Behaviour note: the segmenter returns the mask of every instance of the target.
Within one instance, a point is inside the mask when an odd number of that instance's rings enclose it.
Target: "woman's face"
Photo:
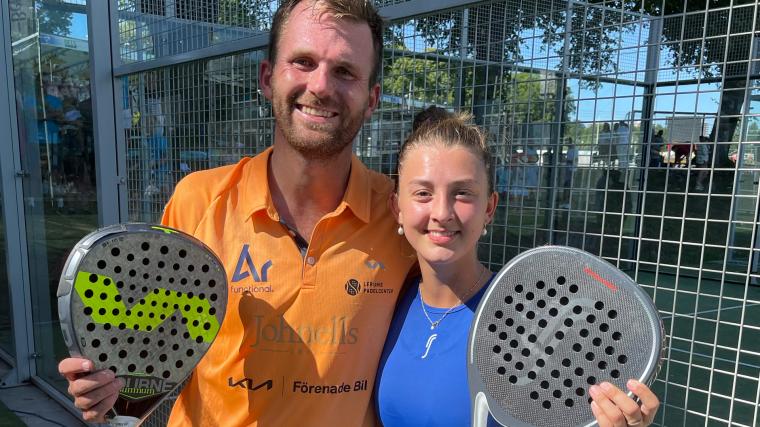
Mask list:
[[[432,264],[444,264],[476,258],[476,245],[485,225],[492,219],[497,201],[497,195],[488,191],[487,172],[482,160],[467,148],[434,145],[413,147],[408,153],[399,171],[399,183],[398,192],[392,202],[399,224],[403,226],[406,237],[416,251],[421,262]]]

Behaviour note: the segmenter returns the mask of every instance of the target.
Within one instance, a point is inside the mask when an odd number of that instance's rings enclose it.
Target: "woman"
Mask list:
[[[379,418],[386,427],[405,426],[470,426],[470,406],[466,370],[466,343],[474,311],[493,275],[477,258],[477,240],[487,233],[486,225],[492,220],[499,196],[494,192],[485,135],[475,126],[467,124],[467,116],[447,116],[415,130],[403,145],[399,154],[398,187],[390,203],[399,225],[398,232],[406,237],[417,253],[421,275],[410,283],[396,310],[380,364],[375,390]],[[592,409],[601,426],[649,425],[660,403],[646,386],[637,382],[629,382],[629,389],[640,397],[643,403],[641,407],[617,388],[607,383],[591,387],[589,393],[594,399]]]

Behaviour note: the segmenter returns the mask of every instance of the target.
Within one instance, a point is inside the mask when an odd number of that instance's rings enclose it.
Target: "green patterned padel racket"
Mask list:
[[[222,264],[209,248],[191,236],[167,227],[142,224],[121,224],[100,229],[83,238],[73,249],[65,265],[57,292],[59,315],[64,339],[72,356],[83,357],[93,361],[97,369],[110,369],[125,382],[114,408],[115,416],[110,421],[112,425],[125,426],[139,425],[161,401],[184,382],[216,337],[225,315],[227,300],[226,275]]]

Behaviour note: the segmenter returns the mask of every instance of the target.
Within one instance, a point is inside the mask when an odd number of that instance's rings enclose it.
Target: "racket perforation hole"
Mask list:
[[[547,291],[547,295],[552,298],[556,296],[557,292],[556,289],[552,288],[551,288]]]
[[[584,396],[585,394],[585,389],[581,387],[577,387],[579,388],[576,388],[575,393],[577,396]]]
[[[590,385],[595,385],[597,381],[595,377],[593,376],[589,376],[587,379],[587,383]]]
[[[515,363],[515,369],[519,371],[522,371],[524,368],[524,364],[521,362],[519,361]]]
[[[126,358],[128,354],[126,350],[120,350],[118,354],[118,357],[122,359]]]
[[[205,322],[203,326],[203,329],[207,331],[210,330],[211,326],[212,325],[208,322]]]
[[[591,361],[593,361],[595,358],[595,354],[592,352],[587,352],[585,356],[586,360]]]
[[[104,362],[108,360],[108,355],[105,353],[101,353],[98,357],[98,358],[100,362]]]
[[[510,343],[510,347],[513,348],[517,348],[519,344],[517,340],[511,340]]]
[[[217,300],[217,294],[213,293],[212,293],[209,298],[212,302]]]
[[[601,301],[597,301],[595,304],[595,309],[600,310],[602,310],[604,307],[604,303]]]
[[[136,368],[136,365],[132,364],[129,364],[127,370],[130,372],[135,372]]]
[[[548,323],[545,319],[541,319],[540,321],[539,319],[538,325],[539,327],[544,328],[546,327]]]
[[[555,338],[562,340],[564,337],[565,336],[564,332],[560,331],[557,331],[555,334]]]
[[[609,346],[605,348],[605,353],[608,355],[613,355],[615,351],[614,347],[610,346]]]
[[[589,336],[589,330],[584,328],[580,330],[579,333],[580,336],[585,338]]]
[[[564,325],[568,327],[572,327],[573,323],[574,323],[572,319],[570,318],[566,318],[563,323],[564,323]]]
[[[90,274],[89,277],[89,281],[92,283],[97,283],[98,279],[98,278],[97,274]]]
[[[564,380],[563,385],[568,388],[571,388],[573,385],[572,379],[568,378]]]
[[[599,347],[602,343],[602,342],[601,338],[597,337],[596,337],[592,340],[592,344],[597,347]]]
[[[130,277],[135,277],[137,273],[136,272],[134,269],[130,269],[130,272],[129,270],[128,274]],[[133,284],[132,286],[134,286]]]
[[[600,331],[603,332],[607,332],[609,329],[609,325],[606,323],[601,323],[599,327]]]
[[[506,340],[508,338],[508,334],[505,332],[500,332],[499,335],[499,339],[504,340]]]
[[[573,307],[573,313],[577,314],[581,314],[582,312],[583,311],[581,306],[579,305],[577,305]]]
[[[110,344],[113,345],[119,344],[118,343],[118,338],[116,337],[112,337],[110,340]]]
[[[201,344],[203,341],[203,337],[199,335],[200,336],[197,336],[195,340],[197,342],[195,343]]]
[[[615,319],[616,318],[618,314],[616,310],[610,310],[608,313],[608,317],[611,319]]]
[[[127,258],[127,260],[131,262],[132,261],[134,261],[134,255],[130,253],[131,254],[128,254],[126,258]]]
[[[536,366],[540,367],[544,367],[546,363],[544,359],[540,358],[536,360]]]
[[[113,270],[114,270],[115,273],[120,274],[122,271],[122,267],[117,265],[118,266],[115,266]]]
[[[148,354],[149,353],[145,350],[141,350],[139,354],[140,358],[144,359],[147,358]]]
[[[501,353],[501,349],[502,350],[500,346],[498,345],[497,345],[493,347],[493,352],[497,354]]]
[[[146,266],[148,266],[150,263],[150,259],[146,257],[142,259],[142,264]]]
[[[520,293],[523,291],[523,286],[519,284],[515,286],[515,292]]]
[[[569,298],[565,296],[564,296],[560,298],[560,304],[563,305],[563,306],[568,304],[569,302]]]
[[[105,269],[107,265],[106,261],[101,259],[97,263],[97,267],[102,270],[103,269]]]
[[[545,390],[547,390],[548,389],[550,385],[548,381],[545,380],[540,383],[540,387]]]
[[[532,391],[530,394],[530,398],[533,400],[538,400],[539,396],[539,393],[535,391]]]
[[[545,308],[546,304],[546,301],[542,299],[540,300],[538,300],[536,304],[538,308]]]
[[[574,294],[578,292],[579,288],[578,285],[574,284],[573,284],[569,287],[569,291]]]
[[[554,397],[558,399],[562,397],[562,394],[561,390],[557,389],[555,389],[552,394]]]
[[[161,246],[160,251],[160,253],[164,255],[168,254],[169,250],[169,248],[168,247],[164,245],[165,246]]]
[[[545,286],[545,282],[540,280],[536,283],[536,287],[539,289],[543,289]]]
[[[615,379],[619,378],[620,376],[620,372],[617,370],[613,370],[610,372],[610,376]]]
[[[618,358],[618,362],[622,364],[623,364],[627,363],[628,359],[626,355],[620,355]]]
[[[551,402],[547,400],[545,400],[542,404],[543,408],[547,409],[547,410],[551,408]]]
[[[181,258],[185,258],[187,254],[186,250],[182,249],[180,249],[178,253],[178,254],[180,257]]]
[[[100,345],[100,340],[96,339],[93,339],[91,343],[91,346],[95,348],[99,347]]]
[[[524,308],[524,305],[520,303],[519,303],[515,305],[515,310],[519,312],[522,312]]]
[[[494,314],[494,315],[497,319],[501,319],[502,318],[504,313],[500,310],[497,310]]]
[[[514,324],[514,319],[510,318],[507,318],[505,321],[505,325],[509,327],[513,326]]]
[[[553,317],[556,317],[558,314],[558,309],[553,307],[549,311],[549,315]]]
[[[142,242],[141,247],[142,250],[144,251],[148,251],[150,248],[150,244],[147,242]]]
[[[181,369],[183,365],[183,361],[181,360],[177,360],[175,363],[175,367],[179,369],[180,367]]]
[[[535,317],[535,312],[531,311],[528,311],[526,314],[526,318],[530,320],[534,319]]]
[[[111,252],[111,255],[115,257],[120,255],[120,249],[117,247],[113,247],[110,252]]]
[[[95,330],[95,324],[93,323],[89,323],[86,325],[86,329],[91,332]]]
[[[566,282],[566,278],[563,276],[559,276],[556,281],[559,285],[564,285]]]
[[[556,379],[560,377],[560,371],[555,369],[551,371],[551,376]]]
[[[513,384],[516,384],[518,380],[517,376],[513,375],[512,374],[509,378],[509,382]]]
[[[209,270],[210,269],[208,265],[204,264],[201,268],[202,272],[207,273]]]
[[[84,294],[85,296],[85,298],[91,298],[94,294],[94,293],[91,289],[87,289]]]
[[[534,380],[536,379],[537,375],[535,371],[529,371],[527,375],[529,379]]]
[[[497,328],[498,327],[494,324],[490,324],[488,327],[488,330],[493,333],[494,332],[496,332]]]
[[[501,366],[497,368],[497,373],[500,375],[505,375],[506,373],[506,368],[505,368],[502,366]]]
[[[573,351],[578,352],[580,352],[582,349],[582,345],[579,343],[574,343],[572,347]]]
[[[535,343],[537,340],[537,336],[534,334],[530,334],[528,337],[528,341],[532,343]]]
[[[100,308],[98,311],[98,313],[102,316],[106,314],[106,309],[104,308]]]
[[[519,334],[523,334],[525,331],[525,327],[521,325],[514,330]]]
[[[598,364],[599,369],[604,370],[606,369],[608,365],[607,362],[602,360]]]
[[[586,318],[586,319],[588,323],[593,324],[596,320],[596,316],[592,314],[589,314]]]
[[[513,358],[511,354],[512,353],[505,353],[503,357],[503,359],[507,362],[511,362],[511,361]]]
[[[526,292],[525,298],[530,301],[531,299],[532,301],[535,297],[533,293],[532,292],[528,292],[527,294]]]
[[[193,272],[194,270],[194,265],[190,264],[187,267],[187,268],[189,272]]]
[[[622,338],[622,334],[619,332],[614,332],[612,335],[613,340],[618,341]]]
[[[545,350],[545,353],[548,355],[552,355],[554,352],[554,348],[551,346],[547,346]]]
[[[574,402],[573,399],[569,399],[569,398],[565,400],[565,406],[569,408],[573,407],[574,406]]]
[[[199,312],[199,314],[202,313],[203,313],[203,306],[198,306],[196,310],[198,314]]]
[[[579,376],[583,376],[584,372],[583,368],[581,367],[577,367],[574,372],[575,372],[575,375],[581,377]]]
[[[216,281],[212,279],[213,280],[209,280],[208,284],[210,288],[214,288],[216,285]],[[215,295],[214,293],[213,295]]]
[[[566,358],[561,361],[562,365],[566,367],[570,367],[571,366],[571,362],[570,359]]]
[[[170,371],[166,370],[162,373],[163,378],[166,379],[170,378],[171,375]]]
[[[158,268],[164,268],[165,266],[165,265],[164,261],[159,261],[157,264]]]
[[[159,361],[163,363],[164,362],[166,362],[168,358],[166,354],[161,354],[159,357]]]
[[[92,308],[88,306],[86,306],[83,311],[85,315],[90,316],[92,313]]]
[[[150,374],[151,373],[153,372],[155,368],[151,365],[147,365],[145,369],[146,373]]]
[[[188,357],[192,357],[194,353],[194,350],[192,349],[188,349],[186,352],[186,356]]]

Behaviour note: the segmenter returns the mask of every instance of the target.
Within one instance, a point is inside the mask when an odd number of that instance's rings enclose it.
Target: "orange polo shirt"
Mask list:
[[[396,224],[386,204],[393,185],[386,176],[369,170],[354,156],[345,197],[335,211],[324,216],[316,225],[304,257],[274,208],[267,182],[268,161],[271,148],[253,158],[247,158],[234,165],[193,173],[179,183],[164,212],[163,223],[194,235],[213,249],[227,268],[229,294],[226,316],[216,340],[196,368],[193,377],[176,402],[169,421],[169,426],[338,426],[355,426],[372,423],[371,396],[379,358],[402,282],[416,259],[404,238],[395,233]]]

